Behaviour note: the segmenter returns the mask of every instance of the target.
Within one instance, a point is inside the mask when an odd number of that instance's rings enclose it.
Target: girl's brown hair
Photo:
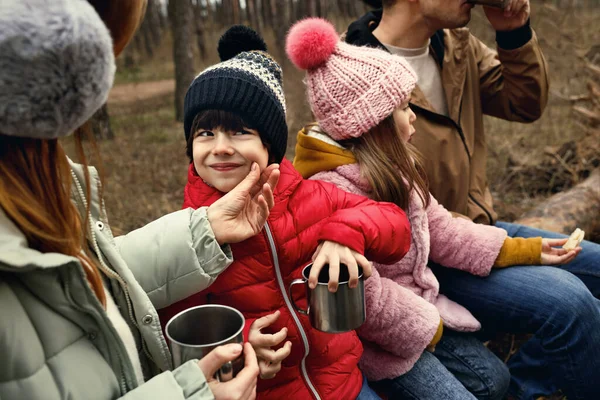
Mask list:
[[[409,203],[409,194],[411,190],[415,189],[425,205],[429,204],[429,191],[427,177],[421,162],[421,157],[413,146],[403,141],[399,135],[392,114],[378,125],[358,138],[339,142],[352,151],[358,162],[362,176],[368,181],[372,189],[372,196],[373,200],[391,202],[406,210]]]
[[[87,206],[86,215],[83,219],[71,199],[71,189],[72,183],[71,170],[66,154],[57,139],[45,140],[6,136],[0,134],[0,206],[26,237],[29,247],[44,253],[59,253],[75,257],[80,260],[90,286],[102,304],[107,304],[99,270],[92,258],[87,245],[88,230],[89,200]],[[79,160],[84,166],[85,176],[86,198],[90,199],[90,179],[87,167],[87,161],[81,139],[86,129],[80,128],[74,136]]]

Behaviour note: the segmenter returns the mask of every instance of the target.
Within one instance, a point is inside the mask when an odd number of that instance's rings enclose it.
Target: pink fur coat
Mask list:
[[[390,265],[374,264],[373,275],[365,281],[365,293],[367,309],[367,320],[357,331],[364,345],[364,352],[360,362],[361,369],[369,380],[392,379],[409,371],[435,335],[441,318],[446,328],[466,332],[480,330],[480,324],[468,310],[439,293],[439,284],[431,269],[427,265],[429,259],[446,267],[459,269],[480,276],[488,276],[507,235],[506,231],[495,227],[477,224],[463,218],[455,218],[430,195],[430,205],[426,208],[417,193],[413,191],[407,213],[411,226],[411,246],[409,252],[400,262]],[[338,167],[331,171],[321,172],[310,178],[330,182],[346,191],[370,197],[369,183],[360,178],[359,168],[357,163]]]

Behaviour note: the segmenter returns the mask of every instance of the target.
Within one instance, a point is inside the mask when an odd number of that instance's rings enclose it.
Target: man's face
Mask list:
[[[422,17],[430,26],[433,30],[444,29],[452,29],[466,26],[471,18],[471,11],[474,6],[465,0],[418,0]]]

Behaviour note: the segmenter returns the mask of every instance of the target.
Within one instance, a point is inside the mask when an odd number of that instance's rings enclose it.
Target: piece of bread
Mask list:
[[[568,250],[572,250],[579,246],[582,241],[583,241],[585,232],[582,230],[578,228],[575,229],[575,230],[570,236],[567,241],[563,246],[564,249]]]

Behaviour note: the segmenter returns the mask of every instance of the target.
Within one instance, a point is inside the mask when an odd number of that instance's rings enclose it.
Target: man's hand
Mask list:
[[[281,370],[281,363],[291,352],[291,341],[286,342],[285,345],[277,350],[273,350],[271,347],[276,346],[282,342],[287,336],[287,328],[283,328],[278,332],[274,334],[263,334],[261,330],[273,324],[280,316],[280,312],[276,311],[275,313],[267,315],[254,321],[250,328],[248,341],[253,347],[257,355],[261,379],[269,379],[274,378],[277,373]]]
[[[508,4],[504,10],[497,8],[483,6],[487,18],[492,26],[497,31],[510,31],[524,26],[530,15],[530,0],[508,0]]]
[[[216,400],[254,400],[256,397],[256,389],[259,370],[255,352],[250,344],[246,343],[243,348],[244,352],[245,364],[244,368],[239,372],[235,378],[227,382],[219,382],[214,376],[217,370],[226,363],[235,360],[241,353],[243,347],[239,344],[230,344],[218,347],[197,362]]]
[[[261,175],[258,165],[254,162],[247,177],[228,193],[211,205],[207,211],[207,216],[216,238],[217,242],[221,245],[228,243],[237,243],[252,237],[261,231],[274,204],[273,192],[277,184],[280,173],[278,164],[273,164],[267,167]]]

